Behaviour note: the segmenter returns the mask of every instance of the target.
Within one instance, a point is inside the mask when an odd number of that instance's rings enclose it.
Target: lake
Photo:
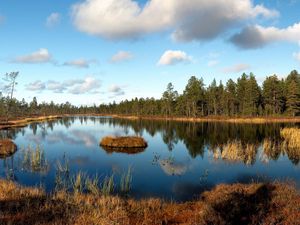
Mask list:
[[[0,159],[0,177],[14,180],[22,185],[31,186],[43,186],[47,192],[53,191],[57,178],[57,168],[67,160],[70,174],[76,174],[81,172],[87,176],[93,176],[97,175],[102,179],[113,174],[116,184],[120,181],[122,175],[131,167],[132,173],[132,179],[130,196],[135,198],[158,197],[170,200],[183,201],[195,198],[203,191],[208,190],[221,183],[232,183],[236,182],[247,183],[254,181],[293,180],[300,187],[300,154],[292,151],[282,151],[281,144],[280,129],[287,126],[300,126],[296,124],[243,124],[221,123],[203,123],[139,120],[132,120],[115,119],[107,117],[68,117],[57,120],[30,124],[26,127],[0,131],[1,138],[9,137],[18,145],[18,151],[10,157]],[[108,135],[140,135],[149,143],[147,148],[133,154],[121,153],[103,149],[99,144],[101,138]],[[42,170],[32,170],[26,163],[26,148],[36,149],[37,147],[43,151],[43,160],[48,165]],[[232,152],[230,147],[235,147],[238,152]]]

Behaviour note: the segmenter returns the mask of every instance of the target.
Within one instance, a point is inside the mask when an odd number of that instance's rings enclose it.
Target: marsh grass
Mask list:
[[[129,166],[127,172],[122,174],[120,182],[121,193],[128,194],[131,188],[132,178],[132,168],[133,167]]]
[[[216,160],[220,158],[229,162],[243,162],[247,165],[251,165],[255,163],[257,150],[257,145],[253,144],[242,144],[242,142],[237,140],[233,140],[235,141],[229,141],[224,145],[218,147],[218,148],[214,150],[213,156]]]
[[[12,140],[8,139],[2,139],[4,140],[0,140],[0,158],[4,158],[8,157],[12,155],[17,151],[17,147]]]
[[[298,149],[300,152],[300,129],[295,127],[293,128],[285,128],[281,129],[280,133],[282,137],[283,137],[286,142],[288,148]]]
[[[39,146],[37,146],[34,148],[33,148],[30,146],[26,147],[28,148],[23,149],[22,161],[21,165],[23,170],[30,172],[37,173],[45,174],[46,173],[49,171],[50,166],[46,159],[44,150]]]
[[[120,175],[120,185],[118,186],[116,182],[116,178],[114,173],[113,173],[102,178],[97,174],[91,176],[81,171],[71,175],[70,170],[69,161],[65,155],[62,161],[63,162],[57,161],[55,181],[55,192],[61,192],[61,191],[74,193],[77,194],[87,193],[95,195],[100,195],[107,196],[115,194],[119,194],[123,195],[124,194],[128,195],[131,189],[132,179],[132,169],[130,166],[127,171]]]
[[[199,199],[192,201],[180,203],[159,199],[149,198],[138,200],[116,196],[108,196],[63,192],[47,194],[41,189],[21,187],[12,182],[0,180],[0,224],[45,224],[58,225],[62,224],[71,225],[79,225],[100,224],[107,225],[116,224],[129,225],[184,224],[195,224],[199,225],[212,224],[247,224],[251,225],[262,224],[300,224],[300,195],[293,184],[283,183],[262,183],[240,184],[221,184],[209,191],[204,192]]]

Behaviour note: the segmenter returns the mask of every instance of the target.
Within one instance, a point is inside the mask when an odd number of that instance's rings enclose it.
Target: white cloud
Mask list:
[[[39,92],[45,90],[46,88],[45,83],[41,82],[43,81],[38,80],[32,83],[28,83],[30,84],[26,85],[26,89],[30,91],[35,91]]]
[[[165,51],[165,52],[161,57],[157,64],[160,65],[174,65],[183,62],[187,62],[185,63],[191,62],[192,57],[186,54],[185,52],[177,50],[167,50],[169,51]]]
[[[13,60],[13,62],[18,63],[46,63],[51,61],[52,57],[48,50],[44,48],[42,48],[37,51],[27,55],[21,56],[18,57]]]
[[[67,92],[73,94],[87,94],[87,93],[91,94],[98,93],[98,89],[102,86],[100,80],[90,76],[89,76],[83,79],[76,79],[66,80],[61,82],[52,80],[45,82],[43,82],[39,80],[34,82],[27,85],[26,84],[26,89],[30,91],[40,92],[44,90],[52,91],[55,93],[62,93]]]
[[[237,73],[242,72],[246,70],[250,69],[250,65],[242,63],[241,64],[237,64],[229,67],[224,68],[222,71],[225,73]]]
[[[53,91],[55,93],[62,93],[67,89],[67,85],[66,85],[63,83],[61,83],[57,81],[51,81],[53,80],[47,82],[47,90]]]
[[[63,65],[67,66],[71,66],[79,68],[88,68],[93,61],[94,63],[94,60],[76,59],[78,60],[76,60],[68,61],[63,64]]]
[[[239,33],[234,35],[230,40],[236,45],[241,48],[247,49],[258,48],[264,47],[266,45],[274,42],[283,41],[298,43],[300,40],[300,21],[299,23],[295,23],[295,24],[286,28],[280,29],[276,27],[264,27],[257,25],[253,26],[249,26],[245,28]]]
[[[127,51],[121,51],[117,52],[115,55],[114,54],[110,60],[110,62],[115,63],[121,62],[129,60],[133,58],[133,54]]]
[[[47,17],[46,22],[46,26],[48,27],[52,27],[60,23],[61,17],[62,16],[58,13],[52,13]]]
[[[296,51],[293,55],[293,56],[299,63],[300,61],[300,51],[298,52],[296,54]]]
[[[262,5],[254,5],[252,0],[191,0],[187,1],[177,0],[149,0],[142,8],[136,1],[130,0],[85,0],[73,5],[72,10],[72,14],[73,22],[77,29],[86,33],[110,39],[127,39],[136,38],[148,33],[159,32],[169,30],[173,32],[172,36],[175,40],[180,41],[205,40],[213,38],[224,32],[234,25],[242,21],[246,21],[261,16],[268,18],[278,16],[278,12],[273,10],[268,9]]]
[[[125,94],[125,92],[122,88],[122,87],[117,85],[113,85],[109,87],[108,92],[113,93],[114,96],[112,97],[120,96]]]
[[[213,67],[217,65],[218,63],[219,65],[219,61],[217,60],[210,60],[210,62],[209,60],[207,64],[209,67]]]
[[[86,77],[81,83],[76,85],[70,89],[69,88],[69,93],[76,94],[94,93],[95,93],[99,92],[97,91],[100,87],[101,86],[101,82],[98,80],[92,77]]]

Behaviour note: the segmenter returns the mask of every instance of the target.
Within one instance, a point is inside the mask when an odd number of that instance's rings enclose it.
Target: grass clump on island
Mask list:
[[[148,145],[146,141],[141,137],[133,136],[121,136],[117,137],[113,136],[107,136],[101,139],[100,146],[104,148],[103,149],[109,153],[115,152],[119,152],[128,153],[128,154],[133,153],[131,154],[142,152]]]
[[[17,147],[15,143],[12,140],[8,139],[2,139],[4,140],[0,140],[0,158],[4,158],[8,157],[12,155],[17,151]]]
[[[159,199],[149,198],[141,200],[98,194],[83,194],[79,192],[69,193],[64,191],[56,192],[46,195],[43,190],[35,188],[25,188],[8,181],[0,180],[0,224],[72,224],[79,225],[99,224],[108,225],[112,224],[133,225],[143,224],[147,225],[170,224],[266,224],[300,224],[300,197],[299,193],[292,184],[282,183],[267,183],[235,184],[231,185],[223,184],[217,186],[211,191],[204,192],[198,200],[182,203],[170,202]]]

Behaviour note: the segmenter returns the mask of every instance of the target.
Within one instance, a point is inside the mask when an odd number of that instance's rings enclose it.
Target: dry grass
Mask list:
[[[188,225],[199,224],[300,224],[300,196],[293,185],[278,183],[273,183],[263,184],[263,183],[224,185],[219,185],[211,191],[203,193],[201,198],[197,201],[181,203],[168,202],[158,199],[147,199],[141,200],[125,199],[118,197],[95,195],[73,194],[69,194],[65,192],[61,192],[51,195],[46,195],[41,189],[26,188],[20,187],[13,183],[0,180],[0,224],[75,224],[86,225],[95,224],[108,225],[112,224],[129,225],[184,224]]]
[[[300,122],[300,117],[271,117],[273,116],[267,117],[237,117],[217,116],[197,117],[193,118],[185,117],[173,117],[151,116],[140,116],[120,115],[105,115],[107,116],[111,116],[114,118],[119,118],[131,120],[137,120],[141,119],[150,120],[168,120],[172,121],[191,122],[217,122],[238,123],[259,124],[270,123],[293,123]]]
[[[51,116],[46,116],[34,117],[21,119],[15,120],[11,120],[6,123],[7,122],[1,121],[0,122],[0,129],[3,129],[17,127],[23,127],[30,123],[35,122],[39,122],[43,121],[52,120],[58,119],[63,117],[64,116],[59,116],[53,115]]]
[[[294,148],[300,150],[300,129],[298,128],[285,128],[280,131],[281,136],[285,139],[288,148]]]
[[[240,141],[234,140],[236,141],[230,141],[226,144],[217,149],[216,151],[221,151],[220,153],[218,152],[214,152],[214,158],[220,158],[220,157],[224,160],[231,162],[243,162],[248,165],[255,163],[255,159],[257,151],[257,146],[253,144],[247,144],[243,145]]]
[[[100,143],[101,146],[112,148],[146,148],[147,146],[147,142],[141,137],[133,137],[135,136],[129,137],[121,137],[107,136],[102,139]]]
[[[0,140],[0,158],[5,158],[12,155],[13,154],[17,151],[17,147],[12,140],[8,139],[3,139],[5,140]]]

